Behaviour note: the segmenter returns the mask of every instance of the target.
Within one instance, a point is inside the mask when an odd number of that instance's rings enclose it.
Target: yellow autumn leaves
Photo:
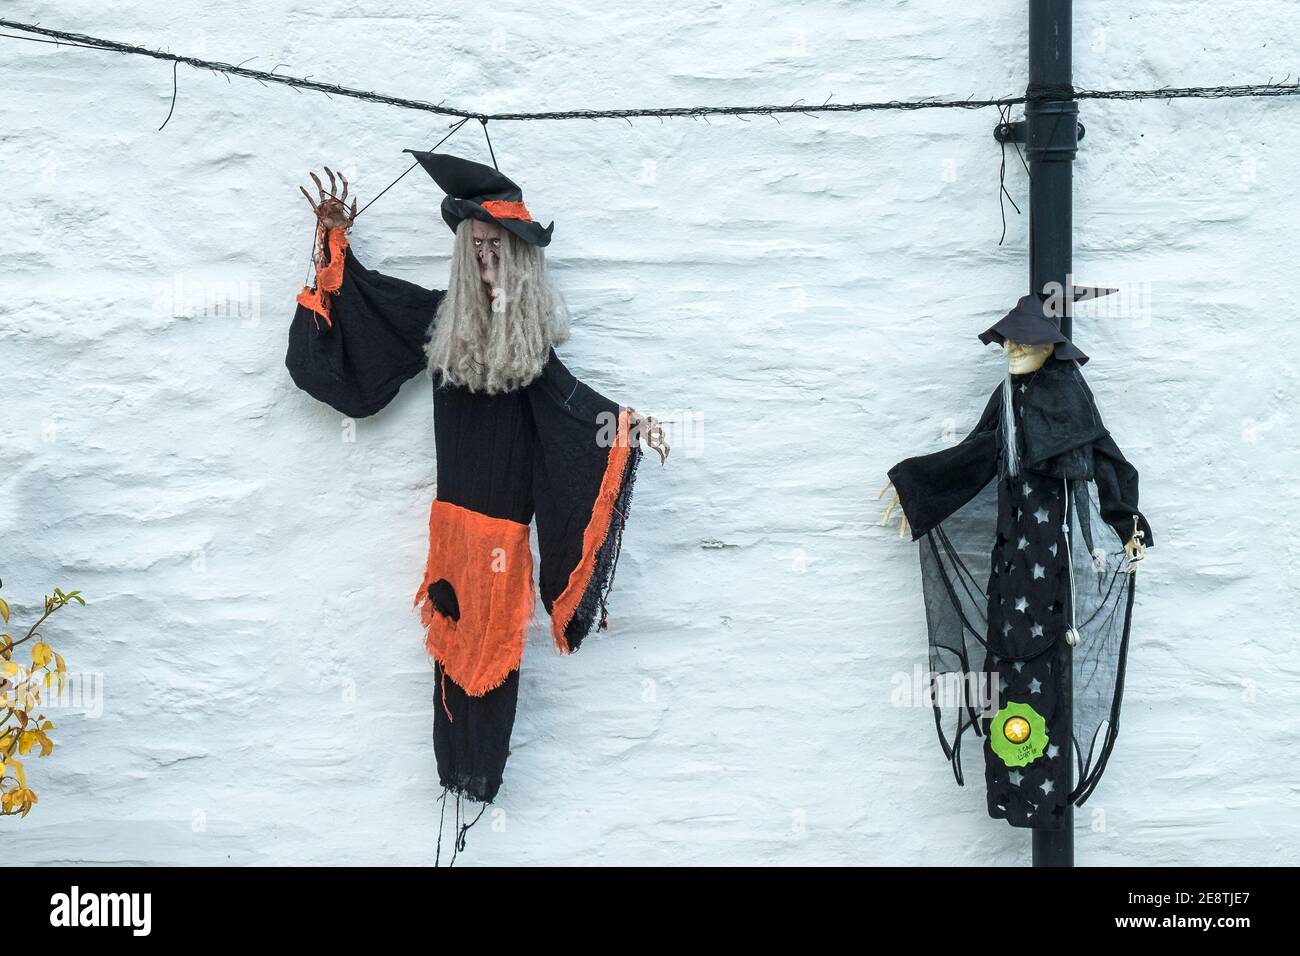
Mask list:
[[[53,595],[46,595],[44,612],[23,638],[16,641],[8,634],[0,634],[0,815],[27,814],[38,801],[37,795],[29,786],[22,758],[35,752],[38,757],[47,757],[55,746],[48,733],[56,726],[40,712],[43,690],[54,689],[57,694],[63,694],[68,670],[64,658],[47,643],[38,639],[38,628],[56,611],[70,603],[86,604],[78,591],[65,592],[55,587]],[[17,647],[30,641],[31,665],[23,665],[13,659]],[[7,626],[10,619],[10,606],[0,597],[0,617]]]

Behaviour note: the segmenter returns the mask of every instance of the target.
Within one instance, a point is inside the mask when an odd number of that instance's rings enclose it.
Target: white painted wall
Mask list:
[[[551,259],[577,318],[566,361],[606,395],[677,421],[700,415],[703,432],[642,472],[612,605],[612,632],[562,660],[539,627],[526,654],[513,754],[497,810],[472,833],[465,863],[1020,863],[1029,835],[986,817],[981,787],[955,788],[925,709],[891,706],[894,684],[924,662],[924,625],[914,551],[878,525],[877,492],[889,465],[973,423],[1001,365],[974,337],[1020,294],[1027,279],[1026,219],[1013,214],[1000,247],[994,110],[733,119],[494,124],[497,159],[523,183],[531,209],[557,224]],[[169,64],[0,39],[0,154],[8,233],[0,282],[0,577],[21,621],[49,587],[82,588],[91,605],[62,614],[48,634],[74,668],[104,675],[103,716],[61,715],[55,755],[29,765],[42,802],[28,819],[0,821],[8,860],[27,863],[431,863],[437,826],[430,669],[410,602],[421,572],[434,471],[430,387],[420,378],[346,443],[339,416],[293,388],[282,363],[293,297],[304,279],[313,223],[296,185],[323,163],[338,164],[367,199],[406,167],[401,148],[432,145],[446,122],[432,116],[180,70],[176,114],[160,133],[173,93]],[[1079,817],[1078,858],[1089,865],[1294,863],[1300,841],[1297,733],[1297,327],[1293,293],[1300,101],[1084,103],[1087,136],[1076,169],[1076,261],[1082,281],[1149,284],[1149,317],[1076,320],[1089,376],[1117,440],[1142,472],[1143,502],[1159,540],[1142,574],[1123,730],[1105,781]],[[1024,89],[1024,2],[523,3],[391,2],[363,17],[345,2],[104,3],[6,4],[6,16],[182,52],[483,110],[992,96]],[[1076,85],[1103,88],[1259,81],[1295,72],[1291,4],[1261,1],[1108,3],[1077,2]],[[444,281],[449,243],[432,182],[412,174],[358,221],[353,246],[367,265],[432,286]],[[447,147],[486,158],[476,124]],[[1007,186],[1024,201],[1027,177],[1013,158]]]

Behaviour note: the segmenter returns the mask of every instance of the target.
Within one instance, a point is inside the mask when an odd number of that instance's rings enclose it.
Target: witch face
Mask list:
[[[504,230],[499,224],[486,222],[475,219],[472,223],[473,244],[476,258],[479,264],[479,276],[485,287],[485,292],[490,296],[491,288],[498,285],[498,274]]]
[[[567,339],[568,317],[562,298],[549,280],[542,250],[493,224],[467,217],[460,222],[453,242],[447,290],[441,299],[426,352],[436,380],[491,394],[521,389],[540,374],[548,359],[550,349]]]
[[[1012,375],[1019,375],[1028,374],[1036,371],[1043,366],[1054,350],[1054,345],[1050,343],[1027,344],[1008,339],[1002,343],[1009,362],[1009,370]]]

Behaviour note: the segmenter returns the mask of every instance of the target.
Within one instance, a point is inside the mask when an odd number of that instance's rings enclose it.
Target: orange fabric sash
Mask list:
[[[345,228],[337,227],[329,230],[326,240],[329,252],[329,263],[322,267],[318,261],[314,288],[305,286],[297,295],[296,301],[311,310],[325,320],[326,325],[332,327],[332,321],[330,317],[330,294],[338,292],[341,286],[344,272],[345,252],[348,246],[348,241]]]
[[[619,410],[617,437],[610,453],[590,519],[584,531],[581,559],[570,575],[564,590],[553,603],[551,616],[552,634],[555,645],[561,653],[570,653],[571,649],[565,635],[566,631],[594,573],[597,553],[605,541],[610,529],[614,509],[621,487],[631,449],[629,434],[630,416],[626,407]]]
[[[529,621],[533,618],[535,601],[528,525],[505,519],[492,518],[437,499],[432,504],[429,522],[429,551],[424,577],[413,604],[421,607],[421,618],[426,630],[425,648],[443,667],[446,674],[470,696],[480,696],[499,686],[520,665]],[[453,620],[436,611],[426,589],[441,578],[452,584],[459,607],[459,620]]]

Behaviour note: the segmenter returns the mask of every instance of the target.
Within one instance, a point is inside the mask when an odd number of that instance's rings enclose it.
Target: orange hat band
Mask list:
[[[495,218],[502,219],[512,219],[532,222],[532,218],[525,205],[522,201],[485,201],[480,204],[483,209]]]

